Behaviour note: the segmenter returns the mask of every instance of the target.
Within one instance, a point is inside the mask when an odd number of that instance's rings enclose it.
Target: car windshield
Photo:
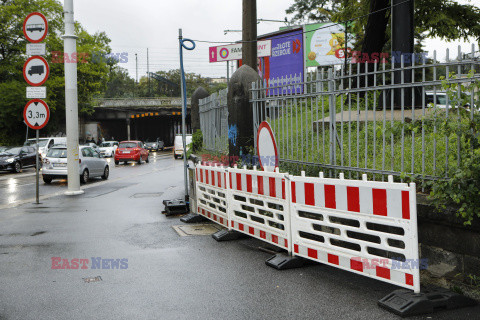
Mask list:
[[[124,142],[119,144],[119,148],[134,148],[138,147],[137,143],[133,142]]]
[[[1,152],[0,155],[18,155],[20,153],[21,149],[21,147],[16,147],[12,148],[9,148]]]
[[[47,157],[54,158],[67,158],[67,149],[61,148],[53,148],[49,150],[47,154]]]
[[[25,146],[36,146],[36,140],[34,139],[29,139],[25,144]],[[39,139],[39,147],[43,147],[47,145],[48,139]]]
[[[112,147],[113,145],[113,143],[109,142],[104,142],[100,144],[100,147]]]

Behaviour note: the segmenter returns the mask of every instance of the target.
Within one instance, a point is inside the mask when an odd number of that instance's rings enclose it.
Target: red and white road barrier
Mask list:
[[[197,213],[213,221],[226,227],[229,227],[227,207],[227,195],[228,187],[227,172],[225,168],[220,166],[200,165],[196,165],[196,176]]]
[[[230,227],[235,230],[257,238],[287,250],[291,252],[290,212],[289,203],[289,185],[287,181],[288,175],[277,172],[271,172],[252,170],[233,168],[229,168],[230,189],[228,195],[228,208],[230,223]]]
[[[345,180],[341,174],[341,179],[333,179],[291,176],[291,215],[293,254],[299,256],[414,290],[420,293],[420,282],[415,184],[394,183],[391,176],[388,182],[367,181],[365,174],[363,180]],[[398,263],[396,258],[407,261],[407,263]]]
[[[326,179],[321,173],[319,177],[291,176],[284,173],[221,167],[202,164],[196,166],[197,196],[198,213],[228,228],[254,237],[284,249],[294,255],[319,262],[420,292],[420,263],[419,259],[415,184],[394,183],[391,176],[388,182],[367,181],[365,174],[362,180],[345,180],[342,173],[339,179]]]

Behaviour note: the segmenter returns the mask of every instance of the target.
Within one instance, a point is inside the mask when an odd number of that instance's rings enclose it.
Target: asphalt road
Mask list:
[[[35,168],[25,168],[22,173],[17,174],[6,171],[0,171],[0,208],[6,208],[16,204],[35,201]],[[155,152],[150,153],[150,163],[139,165],[130,161],[127,165],[120,164],[116,166],[112,158],[106,158],[110,166],[110,180],[126,179],[126,178],[154,170],[161,169],[165,163],[161,160],[171,160],[173,156],[171,151]],[[60,193],[67,191],[67,180],[54,180],[49,186],[43,182],[40,173],[40,196],[50,196]],[[90,188],[94,185],[104,181],[100,178],[92,178],[83,188]]]
[[[21,194],[17,199],[27,199],[23,204],[0,209],[0,319],[238,319],[400,319],[377,306],[377,300],[398,288],[385,283],[320,264],[313,264],[298,269],[278,271],[266,266],[264,261],[272,255],[264,251],[264,243],[250,238],[234,241],[217,243],[209,236],[180,236],[172,227],[185,226],[177,217],[167,217],[162,214],[162,200],[181,197],[183,190],[182,161],[167,155],[148,164],[115,168],[109,181],[89,184],[81,196],[70,197],[63,195],[66,186],[61,183],[43,191],[45,195],[41,205],[35,205],[28,198],[31,194],[26,185],[18,186]],[[480,319],[480,307],[438,313],[409,319]],[[125,268],[105,269],[103,262],[93,269],[93,261],[112,259],[128,259]],[[68,259],[68,266],[74,266],[73,259],[89,259],[86,268],[68,268],[64,262],[52,264],[58,259]],[[27,183],[33,178],[19,175],[17,182]],[[14,191],[2,190],[4,194],[14,195]],[[65,269],[55,269],[59,265]]]

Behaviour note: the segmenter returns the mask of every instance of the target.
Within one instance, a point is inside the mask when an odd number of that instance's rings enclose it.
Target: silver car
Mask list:
[[[79,172],[81,183],[87,183],[90,177],[100,177],[105,180],[109,178],[109,166],[106,160],[102,158],[98,152],[89,146],[80,146],[79,151]],[[48,151],[47,155],[43,160],[43,166],[42,171],[43,181],[48,184],[52,182],[53,179],[67,179],[67,148],[62,146],[52,148]]]

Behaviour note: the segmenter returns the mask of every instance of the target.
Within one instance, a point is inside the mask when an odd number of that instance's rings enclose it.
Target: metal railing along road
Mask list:
[[[228,89],[224,89],[205,98],[199,100],[200,127],[203,135],[203,144],[205,149],[211,151],[219,153],[225,153],[228,149],[228,114],[227,99]]]
[[[405,63],[404,58],[399,61],[385,61],[378,63],[351,63],[347,66],[335,66],[306,73],[304,82],[291,78],[273,79],[266,83],[252,83],[251,97],[254,121],[254,138],[261,121],[270,121],[277,142],[280,160],[285,169],[294,172],[315,168],[333,176],[344,170],[348,178],[360,178],[362,173],[368,173],[374,179],[384,180],[387,175],[402,176],[413,175],[423,180],[430,180],[448,176],[450,169],[461,164],[463,151],[469,147],[459,130],[454,132],[445,129],[447,125],[458,124],[459,128],[463,120],[472,120],[479,114],[477,89],[480,78],[478,61],[472,45],[472,53],[465,55],[460,50],[453,61],[447,49],[445,63],[437,62],[437,53],[433,52],[433,59],[422,59],[422,55],[413,55],[410,64]]]

